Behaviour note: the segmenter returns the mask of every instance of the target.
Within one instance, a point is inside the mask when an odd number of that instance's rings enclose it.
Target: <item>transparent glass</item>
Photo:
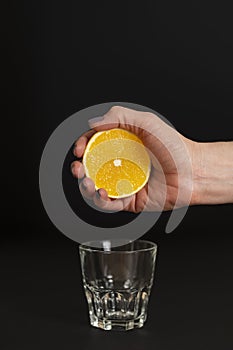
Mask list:
[[[135,328],[141,328],[145,323],[147,316],[147,307],[154,276],[154,272],[157,247],[155,243],[141,240],[137,240],[123,245],[110,248],[109,241],[97,242],[90,242],[79,246],[84,287],[89,309],[90,322],[92,326],[107,330],[117,329],[120,330],[129,330]]]

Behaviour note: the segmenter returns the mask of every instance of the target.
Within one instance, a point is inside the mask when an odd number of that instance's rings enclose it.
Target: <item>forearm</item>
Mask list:
[[[233,142],[215,142],[211,143],[195,143],[194,147],[193,166],[193,191],[192,204],[212,204],[233,203]]]

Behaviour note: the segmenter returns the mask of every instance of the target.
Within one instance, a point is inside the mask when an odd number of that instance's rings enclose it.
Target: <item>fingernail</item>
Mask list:
[[[96,193],[97,194],[97,198],[100,199],[101,197],[99,188]]]
[[[88,122],[90,126],[102,121],[103,121],[104,117],[102,116],[98,116],[100,117],[96,117],[88,120]]]

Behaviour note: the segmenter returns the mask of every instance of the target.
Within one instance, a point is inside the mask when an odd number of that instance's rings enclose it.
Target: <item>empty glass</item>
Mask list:
[[[112,247],[110,241],[90,242],[83,244],[79,246],[84,287],[89,309],[90,323],[93,326],[107,330],[117,329],[122,330],[127,330],[135,328],[141,328],[145,323],[147,316],[147,309],[148,301],[153,281],[157,245],[153,242],[138,240],[120,245]]]

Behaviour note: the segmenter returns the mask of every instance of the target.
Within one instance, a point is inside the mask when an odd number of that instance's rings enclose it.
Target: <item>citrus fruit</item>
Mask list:
[[[91,178],[95,184],[96,189],[103,188],[106,190],[110,198],[123,198],[131,195],[137,192],[145,185],[148,180],[150,171],[150,159],[146,149],[140,139],[134,134],[123,129],[118,128],[95,133],[89,141],[85,150],[83,158],[83,163],[85,171],[87,177]]]

